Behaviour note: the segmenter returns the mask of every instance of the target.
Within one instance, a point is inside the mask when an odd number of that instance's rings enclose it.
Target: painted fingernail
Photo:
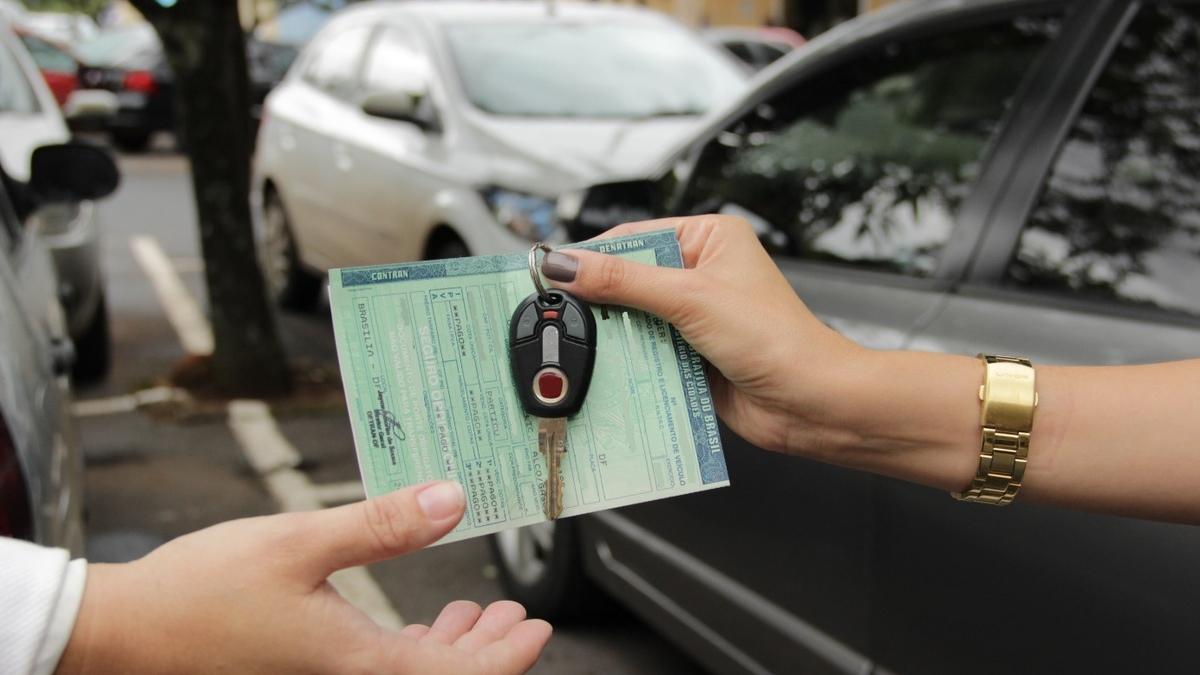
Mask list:
[[[453,481],[441,481],[432,484],[423,489],[417,496],[418,505],[424,513],[431,521],[438,522],[457,515],[464,505],[464,493],[460,484]]]
[[[543,259],[541,267],[542,273],[549,279],[560,282],[570,282],[575,279],[578,269],[579,262],[577,258],[569,254],[557,251],[550,251]]]

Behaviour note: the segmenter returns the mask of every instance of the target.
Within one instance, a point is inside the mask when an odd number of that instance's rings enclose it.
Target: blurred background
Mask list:
[[[1040,363],[1121,364],[1192,358],[1200,353],[1200,2],[1114,0],[674,0],[620,3],[519,0],[349,2],[151,0],[0,0],[0,533],[67,547],[96,561],[128,561],[179,535],[229,518],[338,504],[363,498],[323,289],[328,268],[506,252],[588,238],[629,219],[718,212],[746,218],[806,303],[833,327],[870,348],[1023,354]],[[337,587],[382,623],[429,622],[447,600],[515,598],[557,627],[536,673],[1200,673],[1194,637],[1200,622],[1200,538],[1195,528],[1071,513],[1018,503],[1004,510],[965,507],[932,490],[761,451],[724,432],[732,487],[456,543],[343,575]]]

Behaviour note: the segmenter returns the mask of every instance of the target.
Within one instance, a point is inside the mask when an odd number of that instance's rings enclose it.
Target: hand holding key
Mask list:
[[[709,372],[714,398],[722,418],[742,437],[762,447],[791,452],[820,453],[830,410],[829,399],[849,374],[846,365],[855,363],[863,350],[814,318],[767,254],[749,225],[739,218],[715,215],[640,222],[618,226],[601,236],[606,238],[674,228],[682,250],[685,269],[657,268],[586,250],[553,251],[544,258],[541,271],[562,290],[596,302],[628,306],[654,313],[671,322],[698,352],[717,368]]]
[[[639,308],[668,319],[711,364],[711,384],[718,413],[730,428],[755,445],[932,486],[947,491],[961,491],[974,477],[980,462],[980,412],[977,392],[983,375],[979,360],[965,355],[864,349],[826,326],[810,312],[759,242],[748,222],[732,216],[709,215],[625,224],[604,233],[603,238],[674,228],[686,269],[663,269],[584,250],[556,251],[546,256],[541,271],[562,289],[591,301]],[[1039,401],[1021,499],[1095,511],[1200,524],[1200,463],[1194,450],[1197,431],[1194,409],[1200,387],[1200,359],[1119,367],[1037,366]],[[1137,465],[1129,464],[1130,447],[1139,448]]]
[[[511,319],[509,348],[513,379],[525,412],[539,419],[538,449],[546,457],[545,514],[550,521],[558,518],[562,511],[562,460],[566,450],[567,418],[580,410],[587,392],[595,359],[596,337],[595,320],[587,304],[563,291],[548,292],[542,285],[536,264],[536,253],[539,248],[549,251],[549,247],[539,244],[530,250],[530,272],[537,290],[518,306]]]

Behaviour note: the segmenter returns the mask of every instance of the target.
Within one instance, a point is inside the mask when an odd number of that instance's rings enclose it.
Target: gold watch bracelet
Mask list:
[[[985,366],[985,377],[978,394],[981,405],[982,438],[976,475],[966,489],[952,494],[956,499],[999,506],[1007,505],[1014,500],[1021,486],[1026,468],[1034,413],[1038,403],[1035,369],[1028,359],[1004,356],[979,354]]]

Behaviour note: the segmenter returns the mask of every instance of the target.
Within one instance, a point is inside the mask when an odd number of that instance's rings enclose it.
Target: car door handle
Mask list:
[[[76,351],[73,342],[67,337],[51,338],[50,342],[52,365],[52,370],[55,376],[64,376],[70,374],[74,365],[76,358]]]

